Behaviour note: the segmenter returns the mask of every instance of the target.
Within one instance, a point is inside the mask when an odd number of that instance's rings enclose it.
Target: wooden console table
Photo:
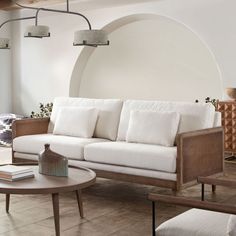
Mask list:
[[[236,154],[236,101],[231,100],[229,101],[219,101],[217,105],[217,110],[221,112],[222,116],[222,125],[224,129],[224,141],[225,151],[231,153],[232,155]]]

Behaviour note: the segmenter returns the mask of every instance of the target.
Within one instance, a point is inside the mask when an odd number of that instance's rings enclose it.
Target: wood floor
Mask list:
[[[98,179],[96,184],[83,192],[85,219],[80,219],[75,195],[71,193],[60,195],[60,202],[61,235],[70,236],[134,236],[139,236],[151,235],[151,204],[146,199],[148,192],[156,192],[164,194],[173,194],[170,190],[159,188],[102,179]],[[54,225],[51,200],[51,196],[43,195],[34,196],[30,195],[15,195],[11,197],[10,214],[6,214],[5,209],[5,196],[0,195],[0,235],[9,236],[44,236],[54,235]],[[225,202],[236,204],[236,190],[226,188],[222,187],[218,187],[215,195],[212,195],[211,188],[207,185],[206,192],[206,200]],[[160,223],[173,216],[183,212],[186,208],[168,205],[158,204],[157,208],[158,222]],[[200,199],[200,186],[195,186],[181,192],[178,194],[186,196]],[[227,174],[226,178],[232,178],[236,179],[236,164],[226,165]]]

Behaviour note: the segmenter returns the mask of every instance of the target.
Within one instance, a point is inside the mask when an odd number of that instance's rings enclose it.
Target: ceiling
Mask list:
[[[71,4],[73,2],[78,4],[80,9],[86,10],[93,8],[101,8],[117,6],[132,4],[144,2],[155,1],[156,0],[71,0],[70,1]],[[52,5],[65,4],[67,0],[17,0],[17,2],[22,4],[25,5],[35,7],[44,7]],[[0,0],[0,10],[2,10],[9,11],[18,9],[18,7],[12,3],[12,0]],[[160,1],[162,0],[157,0],[156,1]]]
[[[34,6],[38,7],[52,5],[52,4],[56,4],[65,2],[65,0],[19,0],[16,2],[29,6]],[[0,3],[0,9],[3,10],[10,11],[8,10],[13,10],[17,9],[17,6],[14,5],[11,0],[1,0]]]

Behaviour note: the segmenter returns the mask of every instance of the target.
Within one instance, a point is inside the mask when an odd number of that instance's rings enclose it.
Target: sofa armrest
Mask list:
[[[20,136],[27,135],[40,134],[47,133],[49,121],[51,119],[47,118],[36,118],[30,119],[26,118],[28,119],[16,120],[14,121],[12,125],[12,137],[13,139]]]
[[[179,186],[176,187],[178,188],[182,186],[187,183],[196,182],[198,176],[207,176],[215,174],[223,173],[224,167],[224,144],[223,127],[217,127],[213,128],[195,131],[190,132],[182,133],[177,136],[177,178]]]
[[[200,209],[213,211],[231,214],[236,214],[236,206],[222,203],[211,202],[203,201],[181,197],[171,196],[163,195],[152,193],[151,193],[148,195],[148,199],[154,202],[161,202],[169,204],[178,205],[186,207],[196,208]]]

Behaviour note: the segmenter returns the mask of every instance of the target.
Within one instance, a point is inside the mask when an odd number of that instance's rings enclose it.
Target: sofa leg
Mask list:
[[[172,194],[173,196],[177,196],[178,190],[174,189],[172,189]]]
[[[212,185],[212,192],[215,193],[216,189],[216,185]]]

